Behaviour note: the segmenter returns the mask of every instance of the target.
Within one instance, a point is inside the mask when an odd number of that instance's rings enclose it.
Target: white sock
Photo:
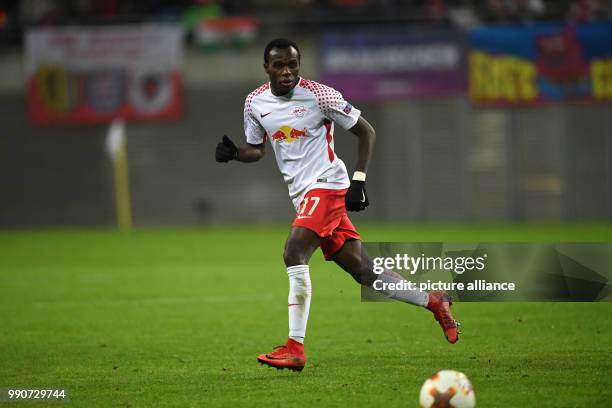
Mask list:
[[[383,290],[377,291],[382,293],[389,298],[408,303],[425,307],[428,303],[429,299],[428,293],[417,289],[415,290]],[[405,280],[402,276],[395,272],[390,270],[385,270],[379,275],[378,279],[384,283],[397,283]]]
[[[312,289],[308,265],[297,265],[295,266],[287,267],[287,271],[289,279],[288,314],[289,316],[289,338],[290,338],[303,344],[305,335],[311,300]]]

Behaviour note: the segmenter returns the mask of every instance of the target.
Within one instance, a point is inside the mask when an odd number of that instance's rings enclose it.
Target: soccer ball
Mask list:
[[[421,389],[419,400],[421,408],[471,408],[475,407],[475,394],[472,385],[468,379],[463,373],[451,370],[444,370],[438,372],[425,381]]]

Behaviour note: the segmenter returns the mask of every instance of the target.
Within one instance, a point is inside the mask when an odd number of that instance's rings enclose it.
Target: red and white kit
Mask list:
[[[345,165],[335,154],[333,137],[334,129],[334,122],[346,129],[353,127],[360,116],[360,111],[346,102],[338,91],[319,83],[301,78],[290,94],[279,96],[273,95],[268,82],[248,95],[245,102],[244,115],[244,124],[247,144],[261,144],[268,138],[273,149],[278,166],[288,187],[290,196],[297,211],[306,192],[313,188],[336,189],[347,189],[350,184]]]
[[[331,239],[337,243],[324,242],[322,248],[327,258],[339,249],[347,238],[360,238],[348,218],[344,206],[344,194],[350,183],[344,162],[335,154],[333,136],[335,123],[348,130],[356,124],[361,112],[346,101],[339,92],[332,88],[313,81],[300,78],[297,84],[290,93],[282,96],[275,96],[271,91],[269,83],[263,85],[249,94],[246,98],[244,112],[244,125],[247,143],[257,145],[269,140],[275,155],[278,166],[289,189],[289,194],[298,213],[293,225],[306,227],[316,232],[319,236]]]
[[[345,203],[346,194],[351,185],[345,165],[334,152],[334,123],[347,130],[355,127],[361,112],[346,101],[338,91],[316,82],[300,78],[296,86],[286,95],[276,96],[271,92],[270,84],[265,84],[249,94],[245,100],[244,123],[247,144],[260,145],[268,139],[274,151],[278,166],[288,187],[290,196],[296,209],[296,216],[292,226],[307,228],[322,238],[320,246],[327,261],[334,258],[340,264],[349,257],[362,254],[359,244],[345,246],[345,241],[360,237],[347,215]],[[288,343],[278,347],[272,352],[259,355],[257,359],[262,364],[279,369],[302,370],[306,364],[304,342],[312,295],[312,287],[307,260],[301,264],[290,256],[285,258],[289,280],[288,310],[289,320]],[[432,311],[439,322],[448,340],[453,344],[457,339],[457,325],[450,312],[451,299],[445,292],[432,292],[431,296],[421,290],[406,290],[384,289],[380,292],[390,298],[425,307]],[[363,284],[370,285],[365,274],[369,260],[364,257],[359,265],[352,267],[350,273]],[[384,270],[377,278],[383,284],[397,286],[404,278],[390,270]],[[366,133],[359,128],[353,131],[361,137]],[[294,52],[283,54],[285,59]],[[347,251],[338,253],[343,247]]]

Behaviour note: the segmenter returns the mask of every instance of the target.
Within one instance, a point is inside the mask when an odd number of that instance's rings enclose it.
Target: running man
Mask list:
[[[397,283],[403,280],[402,276],[388,269],[378,276],[373,271],[373,262],[362,247],[360,237],[345,211],[362,211],[370,204],[365,187],[366,175],[375,139],[375,131],[359,110],[343,99],[342,95],[334,89],[299,76],[301,54],[298,47],[292,40],[275,39],[266,46],[264,52],[264,68],[270,81],[247,95],[244,108],[244,126],[247,144],[237,147],[226,135],[216,147],[216,162],[238,161],[247,163],[259,161],[265,154],[266,140],[270,143],[297,213],[285,245],[283,256],[290,283],[288,300],[289,334],[286,344],[258,357],[259,362],[279,369],[302,370],[306,363],[304,341],[312,293],[308,262],[314,251],[320,247],[327,261],[333,261],[362,285],[371,288],[376,278],[385,283]],[[443,291],[429,292],[404,290],[400,291],[380,291],[387,297],[426,308],[432,312],[450,343],[458,341],[457,324],[451,313],[451,298]],[[335,123],[356,135],[358,140],[358,159],[351,181],[344,163],[335,153],[333,136]]]

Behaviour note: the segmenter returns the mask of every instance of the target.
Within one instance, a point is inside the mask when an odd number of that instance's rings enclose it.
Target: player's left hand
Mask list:
[[[362,211],[369,205],[369,201],[366,193],[365,186],[365,181],[351,180],[351,183],[345,197],[345,206],[348,211]]]

